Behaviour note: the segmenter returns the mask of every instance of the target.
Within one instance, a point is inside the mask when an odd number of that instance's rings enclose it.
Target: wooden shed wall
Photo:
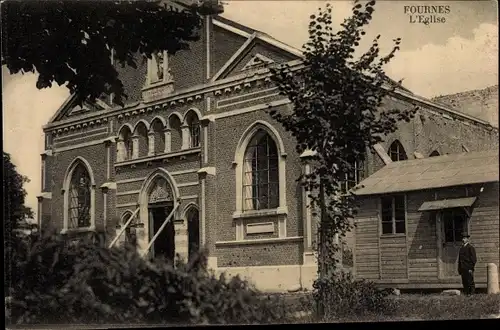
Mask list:
[[[354,237],[355,247],[353,252],[354,254],[354,262],[355,268],[354,273],[356,277],[373,280],[380,278],[379,229],[379,224],[377,210],[378,205],[376,199],[372,198],[366,198],[361,201],[362,206],[359,210],[355,220],[356,227],[354,229],[355,233]]]
[[[434,194],[428,191],[418,192],[407,194],[407,232],[408,254],[409,264],[408,271],[410,280],[414,281],[434,279],[438,279],[438,272],[436,222],[433,216],[428,212],[419,212],[418,210],[424,201],[434,200]]]
[[[354,242],[354,272],[357,278],[375,280],[380,283],[406,283],[420,287],[430,283],[452,285],[460,285],[460,278],[439,280],[439,264],[437,228],[435,215],[430,212],[419,212],[418,209],[423,202],[438,199],[455,198],[478,195],[480,185],[466,187],[453,187],[429,191],[409,192],[406,197],[406,234],[380,235],[379,196],[368,196],[361,199],[361,207],[355,220],[356,224]],[[484,286],[486,281],[487,263],[493,262],[500,266],[499,183],[483,185],[484,189],[474,207],[470,223],[471,242],[476,248],[478,259],[476,270],[476,283]]]
[[[472,245],[476,248],[477,260],[475,276],[477,281],[486,281],[488,263],[495,263],[499,266],[500,229],[499,218],[499,183],[484,185],[484,191],[480,194],[473,210],[470,222],[470,232]]]

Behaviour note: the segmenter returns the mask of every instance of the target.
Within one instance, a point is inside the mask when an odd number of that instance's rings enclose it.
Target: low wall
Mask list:
[[[289,290],[296,290],[300,288],[309,290],[313,289],[312,285],[317,276],[317,265],[281,265],[279,266],[264,266],[242,267],[235,267],[217,268],[217,274],[225,273],[228,276],[234,276],[238,275],[242,278],[247,280],[254,285],[259,290],[265,292],[285,292]]]

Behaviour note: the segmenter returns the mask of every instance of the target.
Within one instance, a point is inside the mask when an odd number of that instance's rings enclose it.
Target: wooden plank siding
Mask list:
[[[412,282],[424,279],[438,278],[438,259],[436,221],[433,214],[426,212],[417,211],[423,202],[434,199],[434,194],[430,192],[416,192],[407,194],[407,240],[408,248],[409,278]]]
[[[476,249],[477,259],[476,270],[475,275],[476,281],[486,281],[487,271],[487,263],[494,263],[499,265],[500,242],[499,205],[499,183],[494,184],[484,185],[484,191],[480,194],[473,210],[469,224],[469,228],[471,237],[471,242]]]
[[[406,197],[406,234],[386,235],[380,235],[379,201],[380,196],[364,196],[356,221],[354,247],[356,277],[362,279],[373,280],[382,286],[395,286],[403,288],[441,288],[461,287],[460,277],[439,279],[440,260],[438,242],[438,231],[435,212],[419,212],[418,208],[426,201],[448,198],[455,198],[467,196],[479,196],[474,206],[469,224],[469,231],[471,235],[471,241],[476,249],[478,261],[476,265],[475,279],[477,287],[486,287],[487,263],[500,264],[499,183],[483,185],[484,191],[479,195],[480,186],[443,188],[427,191],[407,192]]]
[[[405,279],[408,277],[407,270],[407,252],[406,237],[403,235],[384,235],[380,237],[380,261],[381,279]]]
[[[353,252],[355,254],[354,258],[355,262],[355,275],[360,278],[372,280],[380,278],[379,251],[379,227],[377,211],[377,204],[375,200],[371,199],[362,200],[362,205],[355,220],[355,248]]]

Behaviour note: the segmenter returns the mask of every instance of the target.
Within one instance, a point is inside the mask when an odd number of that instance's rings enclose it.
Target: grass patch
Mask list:
[[[469,297],[465,296],[448,296],[437,294],[404,294],[400,296],[391,296],[387,298],[393,301],[395,308],[390,314],[368,312],[361,315],[348,315],[334,319],[328,319],[327,322],[366,322],[389,321],[422,320],[476,319],[486,318],[492,315],[500,313],[500,294],[495,295],[477,294]],[[302,294],[285,295],[285,301],[290,311],[298,311],[313,312],[309,315],[297,318],[297,322],[322,322],[317,317],[315,313],[313,300],[310,293],[300,293]]]

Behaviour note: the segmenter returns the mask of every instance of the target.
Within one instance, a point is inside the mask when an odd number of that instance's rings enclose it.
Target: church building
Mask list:
[[[95,232],[103,236],[108,246],[120,245],[127,239],[144,257],[163,255],[173,260],[175,253],[186,259],[201,246],[207,248],[209,268],[232,275],[239,274],[251,280],[260,290],[283,291],[296,286],[311,289],[317,270],[314,248],[316,225],[305,193],[296,180],[300,174],[310,170],[307,152],[301,155],[296,152],[294,138],[266,113],[267,108],[291,111],[291,104],[272,83],[267,65],[287,63],[294,67],[302,64],[302,52],[268,35],[219,16],[204,18],[200,41],[190,43],[190,50],[181,50],[174,56],[159,52],[149,60],[139,61],[137,69],[117,67],[128,97],[124,107],[114,104],[111,96],[78,107],[71,96],[58,110],[44,127],[46,149],[42,156],[42,184],[37,217],[41,228],[48,224],[63,233],[82,233]],[[392,162],[431,157],[441,155],[498,148],[498,130],[485,122],[423,98],[400,86],[384,101],[384,107],[401,109],[417,106],[421,109],[412,121],[399,123],[399,129],[368,153],[366,162],[357,164],[357,170],[346,177],[345,187],[350,188]]]

